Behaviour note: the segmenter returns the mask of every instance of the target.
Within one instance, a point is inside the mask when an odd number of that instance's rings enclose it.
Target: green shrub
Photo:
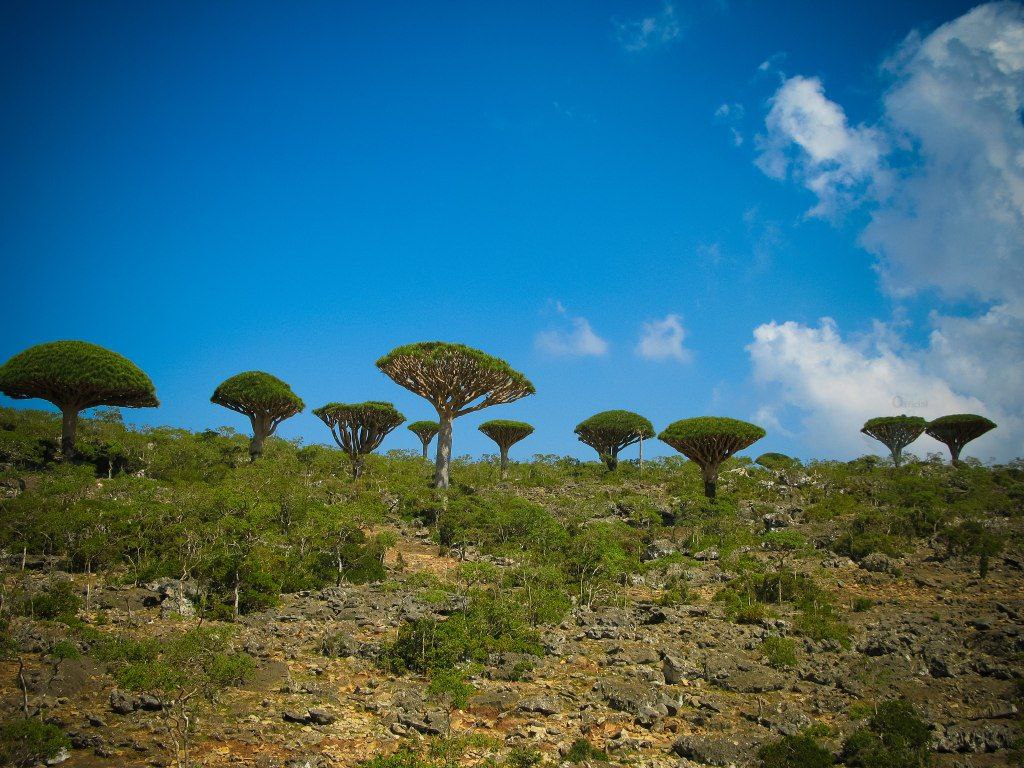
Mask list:
[[[397,639],[384,648],[379,659],[380,666],[395,672],[410,670],[420,672],[432,672],[450,670],[462,662],[471,661],[483,662],[491,652],[516,652],[540,655],[542,651],[537,642],[536,632],[526,623],[522,606],[507,595],[495,595],[492,591],[476,589],[471,592],[467,607],[440,621],[432,618],[422,618],[407,622],[399,628]]]
[[[950,527],[943,532],[942,537],[951,555],[974,556],[979,557],[979,575],[984,578],[988,573],[989,558],[999,553],[1003,548],[1006,538],[997,534],[984,526],[981,522],[972,520],[963,522],[956,526]]]
[[[62,750],[71,748],[70,741],[63,731],[54,725],[48,724],[35,719],[19,718],[0,723],[0,764],[15,766],[33,766],[40,762],[57,756]]]
[[[777,637],[767,637],[762,644],[762,650],[769,665],[776,668],[794,667],[797,662],[795,650],[795,643],[791,638]]]
[[[855,612],[864,612],[870,609],[874,606],[874,601],[866,597],[858,597],[853,600],[851,608]]]
[[[441,669],[432,673],[431,680],[426,689],[428,696],[435,699],[441,699],[447,697],[450,701],[452,706],[458,709],[463,709],[467,705],[468,699],[476,690],[474,686],[466,682],[464,675],[461,671],[452,669]]]
[[[541,763],[543,759],[541,753],[536,750],[520,747],[516,747],[511,750],[506,760],[506,765],[510,768],[533,768]]]
[[[81,598],[78,590],[69,579],[54,579],[35,592],[22,596],[16,605],[16,612],[22,615],[43,619],[54,619],[68,617],[73,617],[81,605]]]
[[[758,753],[762,768],[826,768],[835,764],[835,758],[830,751],[820,744],[814,736],[808,733],[797,735],[787,735],[778,740],[761,747]]]
[[[887,701],[880,705],[870,719],[867,726],[857,729],[845,740],[841,754],[842,759],[849,768],[916,768],[926,766],[929,760],[928,744],[930,739],[930,728],[919,716],[914,706],[906,699]]]
[[[417,753],[404,748],[391,755],[376,757],[358,764],[359,768],[436,768],[434,763],[422,757]]]
[[[836,612],[835,606],[827,596],[821,595],[803,597],[798,605],[799,611],[795,624],[797,631],[802,635],[816,641],[829,641],[837,643],[844,648],[849,648],[851,644],[850,636],[851,632],[850,628]]]
[[[563,758],[564,762],[575,763],[579,763],[584,761],[607,762],[608,756],[606,752],[594,746],[586,739],[580,738],[573,742],[568,751]]]

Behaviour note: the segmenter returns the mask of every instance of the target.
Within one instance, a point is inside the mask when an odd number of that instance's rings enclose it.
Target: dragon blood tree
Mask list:
[[[500,460],[501,478],[505,477],[508,464],[508,451],[511,446],[533,433],[534,427],[524,422],[508,420],[493,420],[482,423],[477,429],[490,438],[498,445],[500,452]]]
[[[428,459],[428,447],[430,442],[438,433],[440,426],[438,422],[426,420],[422,420],[411,423],[406,427],[420,439],[422,446],[422,455],[424,459]]]
[[[253,461],[262,455],[264,440],[273,434],[281,422],[301,412],[305,406],[303,402],[285,382],[267,373],[259,371],[248,371],[230,377],[218,386],[211,397],[211,402],[248,416],[252,425],[253,435],[250,445],[250,457]]]
[[[596,414],[577,425],[574,431],[580,441],[592,447],[598,452],[600,459],[610,471],[617,469],[618,455],[621,450],[641,440],[653,437],[655,433],[651,422],[638,414],[624,410],[611,410]]]
[[[927,421],[920,417],[903,415],[895,416],[878,417],[870,419],[863,425],[861,432],[883,443],[890,450],[895,467],[899,467],[902,462],[902,452],[905,447],[917,439],[924,431],[928,425]]]
[[[349,455],[352,465],[353,478],[359,478],[363,472],[364,456],[378,448],[385,437],[406,419],[390,402],[369,401],[362,403],[353,404],[331,403],[313,411],[329,428],[336,443]]]
[[[155,407],[159,405],[152,382],[146,374],[127,358],[97,345],[81,341],[58,341],[34,346],[14,356],[0,367],[0,392],[15,399],[37,398],[49,401],[62,412],[62,456],[68,460],[75,456],[75,438],[79,412],[96,406]]]
[[[398,384],[423,397],[435,407],[439,417],[439,426],[434,481],[435,488],[448,488],[450,483],[450,461],[452,446],[452,424],[455,418],[495,405],[510,403],[536,392],[533,384],[505,361],[465,345],[441,342],[422,342],[398,347],[377,361],[377,367]]]
[[[995,423],[983,416],[972,414],[954,414],[940,417],[930,422],[926,428],[926,434],[943,443],[948,447],[951,455],[951,463],[955,466],[960,466],[960,453],[965,445],[996,427]]]
[[[659,435],[659,439],[686,456],[700,467],[704,483],[704,492],[707,498],[714,499],[716,495],[718,475],[721,464],[727,459],[765,436],[765,430],[754,424],[726,417],[698,417],[677,421],[671,424]]]

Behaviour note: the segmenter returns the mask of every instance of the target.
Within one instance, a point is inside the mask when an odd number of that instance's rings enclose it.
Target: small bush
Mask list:
[[[762,650],[769,665],[776,668],[794,667],[797,662],[795,651],[795,643],[791,638],[777,637],[767,637],[762,644]]]
[[[928,743],[930,739],[930,727],[919,716],[914,706],[907,700],[901,699],[882,703],[870,718],[867,726],[857,729],[844,742],[841,757],[849,768],[917,768],[928,765]]]
[[[34,593],[23,596],[18,602],[15,609],[20,615],[29,616],[42,619],[55,619],[65,617],[73,617],[81,605],[81,598],[78,590],[70,580],[64,579],[55,579]]]
[[[814,736],[808,733],[797,735],[788,735],[776,741],[761,747],[758,753],[762,768],[827,768],[835,764],[835,758],[830,751],[820,744]]]
[[[874,601],[866,597],[858,597],[853,600],[851,608],[855,612],[864,612],[870,609],[874,606]]]
[[[56,757],[62,750],[70,748],[70,741],[63,731],[53,725],[41,722],[34,719],[20,718],[0,724],[0,764],[15,766],[31,766],[48,759]]]
[[[472,684],[466,683],[463,672],[456,670],[439,670],[433,674],[426,690],[428,696],[434,699],[442,699],[446,697],[450,700],[452,706],[458,709],[463,709],[467,705],[468,699],[476,690]]]
[[[573,742],[564,758],[564,762],[577,763],[585,761],[591,761],[606,762],[608,758],[607,754],[603,751],[592,745],[586,739],[580,738]]]

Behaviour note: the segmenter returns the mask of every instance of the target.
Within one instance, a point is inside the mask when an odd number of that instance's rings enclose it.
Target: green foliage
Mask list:
[[[476,692],[475,687],[466,682],[464,673],[455,669],[442,669],[432,672],[431,680],[426,689],[428,696],[435,699],[447,699],[456,709],[464,709],[468,702],[468,698]]]
[[[767,452],[759,456],[755,459],[755,463],[770,470],[779,471],[795,468],[801,466],[799,461],[784,454],[775,452]]]
[[[423,617],[400,626],[396,640],[382,651],[379,662],[382,667],[397,672],[412,671],[433,673],[455,669],[458,664],[469,661],[484,662],[489,654],[497,652],[514,652],[541,655],[536,633],[527,624],[522,606],[510,597],[490,590],[474,589],[469,593],[467,606],[444,620]]]
[[[252,678],[256,664],[248,654],[232,651],[229,644],[230,634],[222,628],[198,627],[187,631],[139,641],[128,638],[117,638],[96,649],[97,658],[118,663],[114,676],[120,686],[131,691],[155,692],[172,695],[192,690],[196,690],[209,696],[224,688],[242,684]]]
[[[725,417],[695,417],[674,422],[659,434],[659,439],[688,456],[686,449],[697,441],[708,439],[725,439],[741,447],[734,448],[732,453],[752,444],[766,435],[765,430],[751,423]]]
[[[504,450],[533,433],[534,427],[527,423],[518,421],[497,419],[484,422],[478,426],[478,430],[493,440]]]
[[[54,725],[29,718],[17,718],[0,723],[0,764],[12,766],[33,766],[48,759],[56,757],[62,750],[70,749],[70,740],[61,729]]]
[[[111,405],[129,407],[154,407],[159,405],[152,382],[137,366],[125,357],[97,345],[81,341],[57,341],[32,347],[14,356],[0,367],[0,391],[14,399],[37,398],[48,400],[59,407],[74,406],[77,411],[100,405]]]
[[[608,754],[594,746],[585,739],[581,738],[574,741],[563,758],[564,762],[573,763],[578,763],[586,761],[603,762],[608,762]]]
[[[927,421],[921,417],[904,415],[877,417],[868,420],[861,428],[861,432],[881,442],[889,448],[894,462],[898,467],[901,463],[902,450],[923,433],[928,425]]]
[[[638,442],[642,439],[648,439],[654,436],[654,428],[650,421],[638,414],[625,410],[610,410],[593,415],[576,426],[574,431],[580,441],[594,448],[598,453],[600,458],[610,470],[616,468],[619,451]]]
[[[769,666],[776,668],[785,668],[795,666],[797,662],[795,650],[795,642],[790,638],[772,636],[765,639],[762,643],[762,650]]]
[[[511,750],[506,761],[507,768],[533,768],[541,764],[543,757],[539,751],[527,748],[518,747]]]
[[[940,417],[930,422],[926,429],[926,433],[935,439],[947,445],[951,453],[951,457],[954,464],[959,464],[959,453],[966,444],[983,435],[997,426],[994,422],[982,416],[974,414],[953,414]]]
[[[835,764],[835,756],[819,742],[810,732],[796,735],[788,735],[762,746],[757,753],[763,768],[827,768]]]
[[[930,739],[930,727],[919,716],[914,706],[906,699],[887,701],[880,705],[870,719],[867,726],[857,729],[845,740],[840,757],[849,768],[922,768],[929,763],[928,743]]]
[[[987,574],[989,558],[999,553],[1005,544],[1005,537],[999,535],[985,526],[982,522],[975,520],[969,520],[945,529],[942,534],[942,538],[946,544],[950,555],[971,556],[977,556],[979,560],[979,575],[984,578]]]
[[[375,757],[370,760],[359,763],[359,768],[438,768],[436,763],[423,757],[417,752],[406,749],[401,749],[392,755]]]
[[[260,413],[277,414],[286,413],[293,415],[303,411],[304,403],[292,390],[288,384],[273,375],[260,371],[249,371],[234,375],[223,382],[217,387],[211,398],[212,402],[245,414]]]
[[[24,593],[17,597],[12,607],[14,614],[43,619],[53,619],[73,617],[81,605],[80,592],[71,581],[65,578],[52,580],[37,590]]]
[[[417,435],[422,440],[429,440],[433,438],[439,430],[440,426],[438,422],[426,420],[419,420],[411,423],[407,425],[407,429]]]
[[[377,367],[390,376],[392,371],[404,361],[415,361],[418,367],[425,370],[448,368],[461,368],[464,375],[478,373],[496,374],[517,389],[523,390],[525,394],[533,394],[535,389],[528,379],[503,360],[466,345],[434,341],[416,343],[397,347],[376,362]],[[406,386],[404,382],[398,381],[401,385]]]
[[[684,455],[700,467],[706,496],[712,499],[716,497],[717,480],[722,462],[765,436],[765,430],[755,425],[735,419],[720,417],[698,417],[676,421],[671,424],[659,435],[660,439]]]

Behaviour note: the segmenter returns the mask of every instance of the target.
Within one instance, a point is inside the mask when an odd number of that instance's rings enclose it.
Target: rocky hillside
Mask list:
[[[932,460],[897,469],[875,462],[770,469],[738,461],[723,476],[723,499],[710,506],[687,494],[696,477],[682,464],[648,467],[643,479],[627,464],[613,480],[597,466],[519,465],[501,482],[490,463],[460,465],[464,485],[423,513],[409,513],[397,480],[401,464],[416,458],[392,457],[371,465],[360,495],[380,499],[385,510],[360,528],[362,542],[382,542],[379,574],[282,592],[259,604],[236,576],[224,607],[213,599],[216,568],[195,562],[183,575],[137,579],[121,556],[86,561],[76,554],[75,515],[64,510],[66,540],[46,546],[6,534],[2,694],[5,748],[10,760],[32,765],[36,758],[16,749],[50,740],[49,764],[73,766],[391,766],[611,764],[639,766],[862,765],[998,766],[1019,764],[1024,640],[1024,564],[1019,467],[952,469]],[[891,747],[879,713],[887,702],[904,702],[926,728],[924,751]],[[4,499],[8,525],[43,481],[50,468],[18,473]],[[475,502],[518,498],[511,516],[485,504],[483,519],[467,511]],[[136,544],[151,537],[178,536],[170,528],[136,532]],[[169,507],[188,506],[188,489],[178,483]],[[595,530],[626,536],[613,548]],[[88,495],[93,516],[106,514],[96,495]],[[783,742],[789,756],[763,750]]]

